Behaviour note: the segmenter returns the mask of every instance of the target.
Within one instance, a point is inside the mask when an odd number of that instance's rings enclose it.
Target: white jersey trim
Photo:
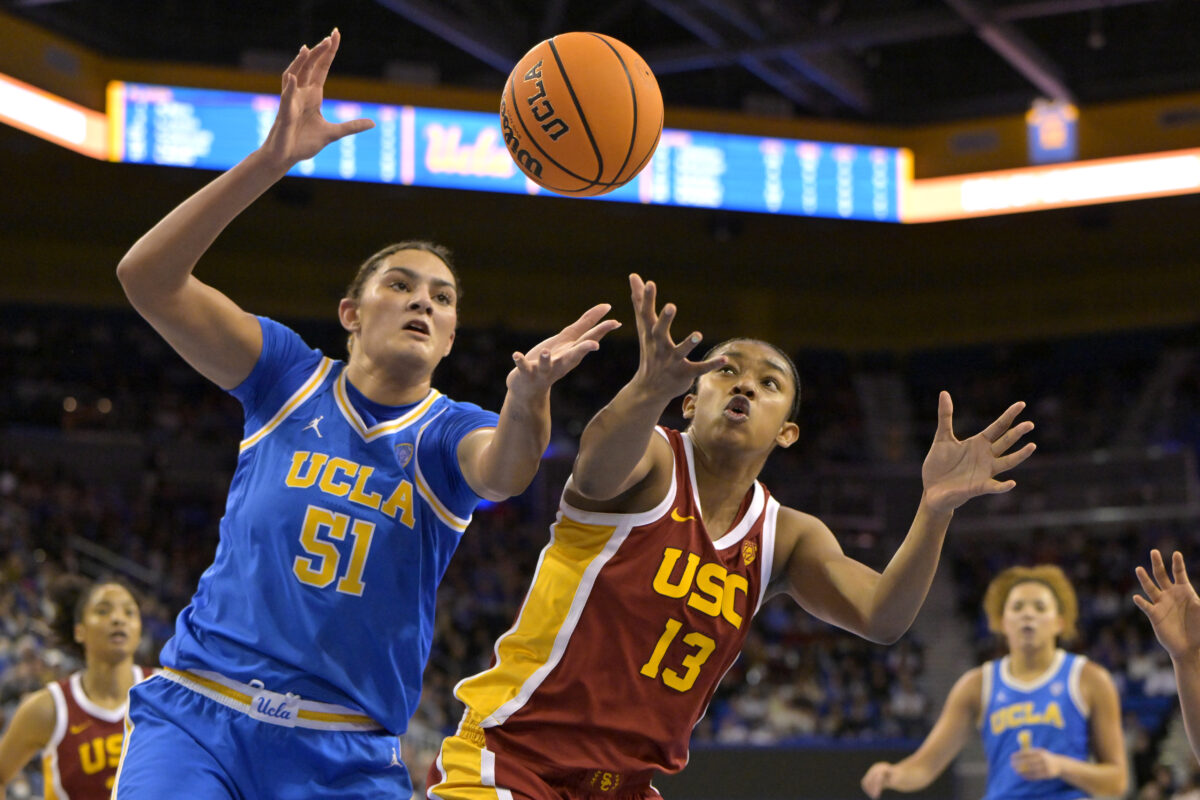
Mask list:
[[[58,683],[54,682],[46,686],[54,702],[56,715],[55,727],[52,736],[43,750],[44,765],[52,776],[53,790],[58,798],[69,798],[62,785],[57,750],[65,735],[68,722],[68,711],[64,693]]]
[[[979,718],[977,721],[977,728],[982,730],[989,711],[994,679],[994,673],[995,661],[990,660],[981,665],[981,679],[980,712]]]
[[[1081,685],[1081,673],[1087,661],[1087,657],[1076,653],[1074,660],[1070,668],[1068,679],[1068,688],[1069,694],[1078,711],[1085,719],[1090,718],[1090,709],[1083,696]]]
[[[773,569],[773,559],[775,547],[777,520],[780,504],[773,496],[767,501],[763,523],[760,559],[760,588],[758,600],[752,613],[757,614],[767,596]]]
[[[1011,671],[1011,656],[1006,655],[1000,661],[999,677],[1004,684],[1016,690],[1024,692],[1032,692],[1045,686],[1051,681],[1061,668],[1067,653],[1061,649],[1057,649],[1051,663],[1045,671],[1038,676],[1030,680],[1023,680],[1015,678]]]

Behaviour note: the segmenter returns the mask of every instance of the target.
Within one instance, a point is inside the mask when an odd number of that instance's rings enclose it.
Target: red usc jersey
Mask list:
[[[739,653],[771,574],[778,503],[759,482],[748,492],[733,528],[714,542],[704,526],[695,487],[692,446],[686,435],[659,427],[676,455],[672,486],[658,507],[640,514],[592,513],[562,503],[516,623],[496,644],[494,666],[459,683],[455,694],[468,707],[463,726],[483,732],[488,750],[519,760],[548,780],[576,781],[580,774],[596,776],[605,792],[624,779],[647,780],[654,771],[676,772],[687,763],[690,732],[702,716],[718,684]]]
[[[105,800],[109,798],[123,742],[126,705],[110,710],[96,705],[84,693],[81,681],[83,672],[76,672],[69,677],[48,685],[56,710],[55,730],[43,753],[43,768],[46,800]],[[142,667],[134,666],[134,682],[144,678]]]

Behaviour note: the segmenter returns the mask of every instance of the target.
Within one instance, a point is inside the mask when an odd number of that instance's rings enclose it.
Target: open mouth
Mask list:
[[[747,420],[750,412],[750,401],[743,395],[735,395],[727,404],[724,410],[724,416],[732,421],[741,422]]]
[[[122,631],[117,631],[109,634],[109,641],[118,644],[123,644],[127,642],[129,637],[127,633]]]
[[[417,319],[409,322],[403,327],[403,330],[415,332],[428,336],[430,333],[430,329],[428,323],[423,320]]]

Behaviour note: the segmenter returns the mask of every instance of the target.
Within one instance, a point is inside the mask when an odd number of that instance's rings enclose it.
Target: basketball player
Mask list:
[[[1043,798],[1059,800],[1100,796],[1124,796],[1128,779],[1118,694],[1110,674],[1102,666],[1060,648],[1057,641],[1074,638],[1078,608],[1074,590],[1060,568],[1045,564],[1032,567],[1014,567],[1004,570],[988,585],[983,604],[992,631],[1005,637],[1009,655],[969,670],[956,682],[932,731],[914,754],[896,764],[874,763],[862,779],[863,790],[874,799],[887,789],[905,792],[920,791],[941,774],[962,748],[973,725],[980,730],[989,766],[985,800],[1004,798]]]
[[[41,754],[46,800],[106,800],[110,795],[124,736],[123,721],[130,687],[143,678],[143,669],[133,663],[141,638],[140,606],[126,587],[116,582],[89,583],[67,579],[56,586],[53,629],[58,641],[80,652],[85,668],[28,696],[17,709],[0,742],[0,785],[7,785],[39,750]]]
[[[656,285],[629,277],[641,348],[638,372],[586,426],[553,530],[515,624],[496,644],[493,668],[461,682],[455,692],[467,709],[455,736],[446,739],[430,772],[428,796],[440,800],[479,800],[483,798],[658,797],[650,782],[657,772],[677,772],[687,763],[689,736],[745,639],[751,619],[765,598],[785,591],[810,613],[873,641],[894,642],[908,629],[928,590],[953,510],[976,495],[1009,491],[1015,483],[994,478],[1032,455],[1033,444],[1008,452],[1034,426],[1014,421],[1024,404],[1016,403],[981,433],[962,442],[953,437],[951,398],[942,393],[936,437],[923,466],[924,492],[908,535],[882,574],[846,556],[831,531],[816,517],[780,505],[756,478],[772,450],[796,442],[800,379],[790,359],[776,347],[756,339],[734,339],[719,345],[698,363],[686,359],[701,339],[696,332],[677,345],[670,336],[675,306],[656,311]],[[682,409],[690,427],[682,433],[655,425],[670,399],[685,392]]]
[[[1160,551],[1154,548],[1151,552],[1151,568],[1153,577],[1140,565],[1135,572],[1147,596],[1134,595],[1134,602],[1148,617],[1159,641],[1171,657],[1177,684],[1185,728],[1194,756],[1200,760],[1200,599],[1188,577],[1182,553],[1175,551],[1172,557],[1173,578],[1168,574]]]
[[[500,415],[448,399],[431,387],[431,374],[454,343],[460,285],[443,247],[413,241],[385,248],[365,261],[337,309],[350,341],[346,364],[309,348],[295,332],[272,320],[253,316],[191,274],[196,262],[230,221],[296,164],[336,140],[371,127],[366,119],[332,125],[320,113],[324,82],[340,40],[336,30],[311,50],[304,46],[284,74],[279,114],[261,147],[168,214],[133,246],[117,269],[130,302],[196,370],[240,399],[247,419],[216,555],[160,657],[166,669],[131,693],[128,735],[113,797],[125,800],[186,796],[193,798],[325,798],[408,797],[412,787],[397,742],[416,704],[430,644],[436,587],[477,503],[517,495],[531,482],[549,438],[549,388],[619,323],[601,320],[609,307],[596,306],[559,334],[515,357]]]

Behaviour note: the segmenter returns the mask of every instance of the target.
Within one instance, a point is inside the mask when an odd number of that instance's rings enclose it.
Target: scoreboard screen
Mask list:
[[[671,129],[664,129],[657,151],[643,171],[627,185],[594,199],[614,201],[808,216],[898,222],[904,157],[903,149]],[[504,145],[497,113],[327,100],[322,109],[327,119],[337,122],[363,117],[373,120],[376,128],[335,142],[312,159],[297,164],[289,175],[453,189],[557,196],[528,180],[516,167]],[[108,89],[111,157],[115,161],[217,170],[229,169],[263,142],[279,107],[277,95],[113,82]]]

